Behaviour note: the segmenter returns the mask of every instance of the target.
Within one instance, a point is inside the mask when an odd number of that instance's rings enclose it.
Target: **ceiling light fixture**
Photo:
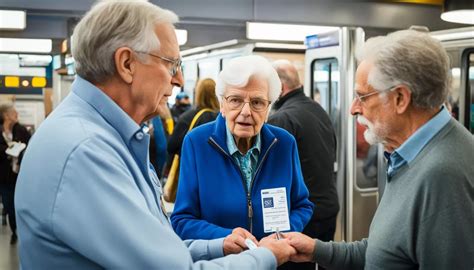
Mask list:
[[[187,30],[181,29],[175,29],[176,37],[177,35],[178,45],[180,46],[186,44],[187,40],[188,34]]]
[[[12,10],[0,10],[0,30],[24,30],[26,27],[26,12],[24,11]]]
[[[474,25],[474,1],[470,0],[444,0],[443,11],[441,15],[441,19],[445,21],[457,23],[469,24]]]
[[[338,27],[321,26],[311,25],[285,24],[265,23],[251,22],[247,22],[246,29],[246,35],[248,39],[259,40],[291,41],[299,41],[303,42],[307,36],[312,35],[325,33],[337,30]]]
[[[31,39],[9,38],[0,38],[0,52],[23,52],[46,53],[50,53],[52,49],[52,39]]]

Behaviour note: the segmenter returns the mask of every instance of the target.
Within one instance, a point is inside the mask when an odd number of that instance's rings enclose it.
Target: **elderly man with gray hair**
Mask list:
[[[78,75],[73,83],[71,92],[38,129],[24,157],[18,181],[16,198],[21,269],[271,269],[288,260],[295,251],[287,242],[269,238],[261,246],[238,255],[222,257],[235,251],[235,245],[246,249],[245,239],[253,236],[239,231],[215,240],[191,240],[184,242],[174,233],[161,202],[162,188],[154,170],[149,161],[149,136],[141,124],[159,113],[160,106],[165,106],[174,86],[183,86],[179,49],[173,25],[177,20],[176,14],[144,1],[104,1],[95,5],[75,27],[72,49]]]
[[[358,121],[368,127],[364,137],[370,143],[383,143],[388,161],[387,180],[384,193],[371,225],[368,238],[350,243],[323,242],[297,233],[290,233],[286,235],[299,253],[293,260],[312,260],[326,267],[341,269],[472,269],[474,265],[474,165],[474,138],[465,128],[452,118],[443,104],[446,99],[450,80],[449,58],[440,43],[427,34],[409,30],[404,30],[370,40],[365,44],[359,57],[360,62],[356,75],[355,98],[351,106],[351,113],[358,117]]]

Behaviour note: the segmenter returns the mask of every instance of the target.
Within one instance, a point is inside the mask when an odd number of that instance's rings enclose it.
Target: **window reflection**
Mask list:
[[[468,80],[467,88],[467,93],[471,93],[470,110],[470,130],[474,135],[474,95],[473,91],[474,87],[474,53],[471,53],[469,57],[470,61],[469,60]]]

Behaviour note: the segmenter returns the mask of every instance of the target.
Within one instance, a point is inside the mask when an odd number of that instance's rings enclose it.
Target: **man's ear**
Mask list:
[[[128,84],[131,84],[133,81],[133,76],[135,72],[137,59],[133,52],[130,48],[125,47],[121,47],[115,51],[114,56],[115,65],[117,73],[122,80]]]
[[[396,110],[398,114],[400,114],[404,113],[407,109],[411,102],[411,96],[412,94],[409,88],[404,85],[401,85],[394,91],[397,96],[396,97]]]

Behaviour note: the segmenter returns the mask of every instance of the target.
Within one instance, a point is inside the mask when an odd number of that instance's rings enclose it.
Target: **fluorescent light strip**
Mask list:
[[[175,32],[177,37],[178,43],[180,46],[186,44],[187,40],[188,34],[187,30],[181,29],[175,29]]]
[[[463,10],[457,10],[445,12],[441,14],[441,19],[445,21],[457,23],[469,24],[474,25],[474,10],[472,9],[465,9]]]
[[[8,38],[0,38],[0,52],[25,52],[46,53],[50,53],[52,49],[52,39],[30,39]]]
[[[441,41],[457,40],[464,39],[474,39],[474,29],[473,27],[473,31],[459,32],[439,34],[432,34],[432,37],[437,39]]]
[[[190,49],[181,51],[180,53],[182,57],[187,56],[185,55],[195,54],[195,53],[207,51],[215,49],[227,47],[238,44],[238,40],[237,39],[233,39],[231,40],[225,41],[209,45],[197,47]]]
[[[9,10],[0,10],[0,30],[24,30],[26,27],[26,15],[25,11]]]
[[[325,33],[337,30],[338,27],[319,26],[309,25],[285,24],[263,23],[247,22],[247,38],[257,40],[268,40],[291,41],[304,41],[306,36]]]
[[[260,42],[256,42],[255,45],[255,47],[260,48],[265,48],[284,49],[296,49],[305,50],[306,48],[307,47],[303,44],[297,44],[279,43],[270,43]]]

